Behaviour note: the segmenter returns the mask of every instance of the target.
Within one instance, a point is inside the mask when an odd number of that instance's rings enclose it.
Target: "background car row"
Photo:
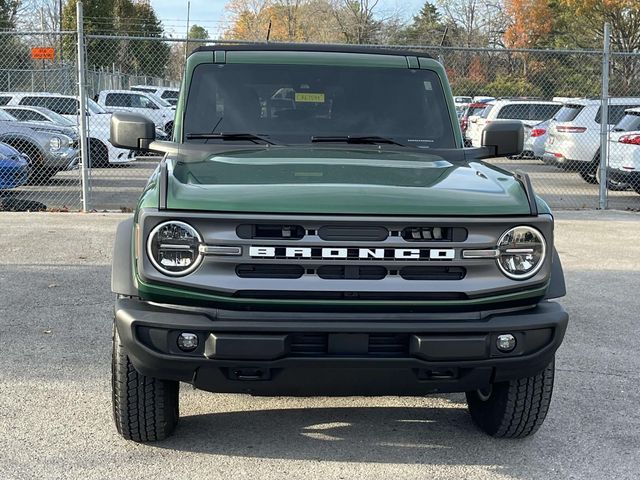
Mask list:
[[[0,141],[20,152],[29,161],[29,173],[28,178],[30,182],[35,183],[46,181],[59,171],[73,168],[78,160],[78,136],[74,128],[69,125],[37,120],[21,121],[3,109],[0,112]]]
[[[498,121],[521,120],[525,128],[525,142],[522,158],[535,158],[566,171],[576,171],[586,183],[599,184],[600,167],[601,99],[581,99],[556,98],[551,101],[527,99],[502,99],[471,103],[459,114],[460,124],[467,146],[477,146],[481,144],[482,132],[487,124]],[[609,141],[609,151],[607,188],[611,190],[622,190],[633,189],[640,194],[640,98],[623,97],[609,99],[608,117]]]
[[[76,96],[47,92],[13,92],[0,94],[0,142],[15,148],[27,160],[28,182],[33,183],[45,183],[59,171],[75,168],[78,162],[80,144],[78,132],[79,116],[79,100]],[[130,163],[135,160],[135,152],[114,147],[109,141],[111,112],[125,110],[145,114],[157,124],[156,139],[167,139],[171,135],[175,108],[159,95],[177,100],[178,90],[164,87],[136,86],[137,91],[129,90],[107,91],[100,92],[96,97],[101,103],[88,99],[87,104],[89,164],[93,169]],[[0,173],[15,180],[3,182],[3,190],[18,187],[20,175],[9,174],[8,160],[3,161],[4,170]]]

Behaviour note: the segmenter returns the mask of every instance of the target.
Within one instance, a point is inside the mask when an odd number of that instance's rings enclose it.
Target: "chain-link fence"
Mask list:
[[[52,45],[54,49],[65,41],[75,43],[75,33],[17,34],[2,32],[0,36],[0,210],[32,210],[78,208],[81,189],[77,168],[79,153],[76,65],[74,57],[51,56],[49,51],[42,51],[43,45]],[[58,92],[59,104],[52,110],[44,108],[48,102],[56,101],[54,97],[40,92]]]
[[[0,162],[0,209],[72,209],[119,210],[133,208],[147,180],[158,163],[157,157],[142,157],[128,150],[114,147],[109,141],[110,112],[129,111],[143,114],[155,121],[158,138],[169,138],[172,131],[176,102],[185,58],[198,44],[216,41],[82,35],[86,52],[83,83],[86,96],[87,146],[86,176],[82,174],[77,56],[77,32],[4,34],[0,35],[0,140],[7,150]],[[480,146],[483,128],[491,122],[516,119],[524,123],[526,140],[523,155],[489,161],[505,169],[528,171],[536,191],[555,209],[599,208],[607,195],[608,207],[640,209],[640,54],[619,54],[605,55],[604,51],[520,50],[390,46],[428,53],[445,65],[456,101],[459,120],[467,146]],[[610,73],[606,111],[602,111],[603,72]],[[53,59],[40,59],[35,47],[54,47]],[[599,185],[606,174],[606,190]]]
[[[436,52],[447,69],[454,95],[467,98],[460,98],[459,117],[465,140],[469,146],[480,146],[483,128],[489,123],[502,120],[521,120],[525,128],[525,145],[523,155],[489,161],[509,170],[521,169],[529,173],[536,191],[554,208],[597,208],[608,202],[609,208],[640,208],[640,178],[627,173],[633,169],[640,170],[640,163],[634,164],[634,157],[639,156],[640,102],[640,54],[614,55],[606,63],[611,73],[607,97],[608,107],[603,114],[602,107],[603,65],[603,52],[591,51],[479,50],[448,48]],[[603,164],[602,176],[607,175],[607,189],[601,192],[599,186]],[[606,158],[601,156],[601,146],[604,142]]]

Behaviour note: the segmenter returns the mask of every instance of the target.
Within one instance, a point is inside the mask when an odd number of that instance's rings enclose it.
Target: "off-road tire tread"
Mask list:
[[[175,429],[178,419],[178,395],[179,383],[145,376],[136,371],[129,359],[124,348],[121,344],[116,330],[114,327],[113,341],[112,380],[113,414],[117,430],[125,439],[137,442],[149,442],[162,440],[168,437]]]
[[[494,385],[491,397],[488,401],[482,402],[475,392],[467,392],[467,399],[473,421],[485,432],[495,437],[504,438],[523,438],[536,432],[542,424],[547,414],[551,400],[554,380],[554,362],[552,361],[546,368],[534,376],[522,378]]]

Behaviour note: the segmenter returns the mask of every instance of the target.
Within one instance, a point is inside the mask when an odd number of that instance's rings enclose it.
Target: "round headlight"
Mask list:
[[[498,242],[498,249],[500,254],[497,260],[498,265],[501,271],[507,276],[516,280],[523,280],[531,277],[537,273],[543,265],[546,253],[546,243],[542,234],[534,228],[526,226],[519,226],[506,231],[500,238]]]
[[[50,139],[50,149],[55,151],[60,149],[62,144],[61,139],[58,137],[55,136]]]
[[[189,274],[197,268],[203,258],[199,251],[199,245],[202,241],[201,236],[191,225],[180,221],[167,221],[156,226],[149,235],[147,243],[147,252],[151,262],[157,270],[166,275],[173,276],[181,276]]]

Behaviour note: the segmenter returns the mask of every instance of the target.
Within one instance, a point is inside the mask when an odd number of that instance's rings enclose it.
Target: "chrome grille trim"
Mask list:
[[[242,246],[218,246],[201,244],[199,247],[199,252],[204,255],[211,256],[238,256],[242,255],[243,251]]]

